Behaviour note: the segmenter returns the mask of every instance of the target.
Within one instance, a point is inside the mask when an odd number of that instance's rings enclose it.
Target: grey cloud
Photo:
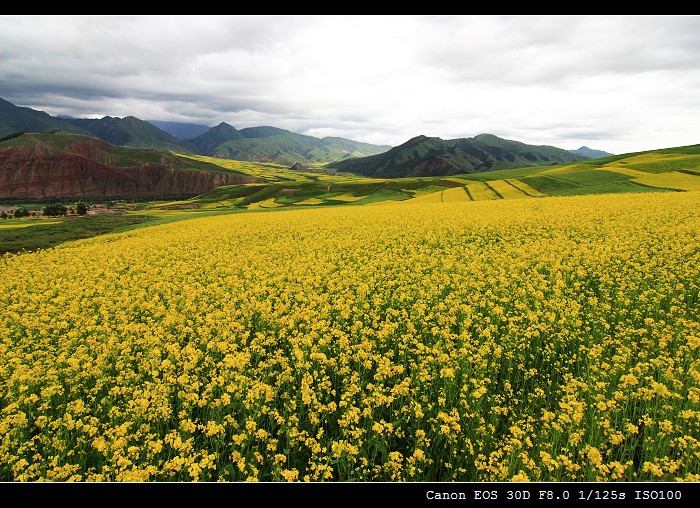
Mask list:
[[[650,122],[675,125],[675,134],[692,128],[700,118],[697,88],[700,84],[700,16],[392,16],[4,16],[0,18],[0,96],[17,104],[79,116],[132,115],[213,125],[221,121],[244,126],[270,124],[301,132],[322,131],[343,132],[367,141],[399,143],[420,133],[448,138],[487,132],[538,139],[554,144],[580,138],[651,143],[660,129]]]

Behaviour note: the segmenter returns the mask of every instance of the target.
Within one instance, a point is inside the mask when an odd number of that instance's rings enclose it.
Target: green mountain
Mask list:
[[[287,165],[292,165],[297,162],[329,162],[336,159],[328,156],[320,139],[295,133],[273,127],[263,126],[243,129],[240,131],[242,138],[227,141],[219,145],[208,154],[212,156],[231,159],[249,161],[274,162]]]
[[[179,140],[186,140],[194,138],[206,132],[210,127],[205,125],[181,122],[176,122],[152,120],[146,120],[150,123],[162,130],[173,136]]]
[[[218,125],[209,129],[205,132],[198,136],[187,140],[184,144],[193,152],[202,155],[209,155],[213,153],[218,146],[226,142],[243,138],[243,134],[229,124],[223,122]]]
[[[379,178],[389,178],[423,176],[446,176],[533,166],[546,166],[581,161],[589,159],[565,150],[547,145],[537,146],[500,138],[490,134],[481,134],[472,138],[464,138],[445,140],[435,137],[418,136],[381,154],[331,163],[328,167],[344,172]]]
[[[44,112],[35,110],[27,107],[19,107],[1,98],[0,99],[0,137],[4,137],[19,132],[43,132],[56,131],[60,130],[82,134],[89,134],[82,128],[62,119],[54,117]]]
[[[178,139],[150,123],[131,116],[122,118],[106,116],[100,119],[67,119],[66,121],[87,131],[113,145],[126,146],[136,148],[148,148],[169,151],[171,150],[181,152],[186,150]]]
[[[586,146],[581,146],[580,148],[573,150],[568,150],[572,153],[593,159],[597,158],[606,157],[614,155],[614,154],[604,151],[600,150],[592,149]]]

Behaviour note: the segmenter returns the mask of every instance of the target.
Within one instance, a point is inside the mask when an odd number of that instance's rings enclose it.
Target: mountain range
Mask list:
[[[100,119],[57,117],[26,107],[20,107],[0,98],[0,138],[19,132],[41,132],[62,131],[95,136],[114,145],[138,148],[145,148],[250,161],[275,162],[291,166],[296,163],[317,165],[376,155],[389,151],[393,147],[386,145],[375,145],[337,137],[318,138],[268,126],[238,129],[224,122],[211,128],[200,124],[152,120],[145,121],[132,116],[122,118],[106,116]],[[412,172],[429,174],[445,167],[447,171],[466,162],[464,168],[468,171],[511,166],[530,159],[547,161],[570,162],[560,151],[557,155],[543,153],[526,156],[527,146],[505,145],[507,140],[484,134],[477,137],[443,141],[445,153],[436,159],[435,145],[429,151],[433,160],[418,162]],[[610,153],[583,147],[568,152],[587,158],[605,157]],[[465,140],[478,140],[482,145],[476,147],[477,152],[486,144],[493,148],[478,154]],[[507,150],[517,148],[513,156],[489,152],[498,148]],[[415,145],[415,137],[403,145]],[[398,158],[398,163],[403,164],[405,155]],[[370,170],[362,170],[365,175]],[[356,166],[349,164],[341,167]]]
[[[584,147],[571,151],[551,146],[536,146],[505,139],[489,134],[480,134],[474,137],[445,140],[437,137],[417,136],[396,147],[372,145],[338,137],[317,138],[270,126],[263,126],[238,129],[224,122],[210,128],[202,125],[155,121],[163,128],[132,116],[121,118],[106,116],[100,119],[57,117],[0,99],[0,143],[0,154],[3,176],[1,197],[49,198],[66,197],[73,192],[83,195],[105,196],[110,195],[193,195],[223,180],[220,176],[194,179],[179,174],[183,171],[211,173],[244,178],[213,164],[195,168],[193,159],[178,157],[174,154],[193,155],[266,163],[275,162],[297,170],[311,165],[332,171],[377,178],[444,176],[526,167],[555,165],[586,160],[603,152]],[[121,183],[112,186],[95,183],[108,178],[111,170]],[[51,137],[19,135],[23,133],[50,132],[62,134]],[[44,181],[42,190],[32,186],[39,180]],[[125,182],[130,178],[138,183],[131,187]],[[82,178],[89,178],[89,183],[76,184]],[[23,188],[17,176],[22,174]]]

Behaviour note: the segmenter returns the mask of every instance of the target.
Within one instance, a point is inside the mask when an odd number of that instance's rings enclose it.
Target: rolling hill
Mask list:
[[[189,200],[176,203],[156,204],[152,207],[216,210],[241,209],[257,210],[291,207],[364,205],[377,202],[416,203],[525,199],[553,196],[568,196],[592,194],[604,194],[700,191],[700,144],[645,152],[631,153],[555,166],[533,166],[448,176],[385,178],[371,178],[348,175],[323,175],[293,171],[271,164],[221,160],[198,156],[189,156],[198,160],[213,162],[258,179],[260,183],[219,187]]]
[[[366,157],[331,163],[329,167],[342,171],[377,178],[390,178],[420,176],[447,176],[521,167],[552,165],[587,160],[587,158],[556,147],[528,145],[520,142],[500,138],[490,134],[481,134],[472,138],[464,138],[445,140],[435,137],[418,136],[384,153]]]

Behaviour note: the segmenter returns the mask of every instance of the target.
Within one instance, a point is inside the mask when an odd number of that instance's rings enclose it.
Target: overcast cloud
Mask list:
[[[76,117],[133,116],[144,119],[190,122],[213,126],[223,121],[238,128],[271,125],[314,136],[338,136],[379,144],[398,145],[419,134],[444,138],[469,137],[486,132],[532,144],[546,144],[572,149],[582,145],[618,153],[700,143],[700,16],[280,16],[4,16],[0,17],[0,97],[20,106]]]

